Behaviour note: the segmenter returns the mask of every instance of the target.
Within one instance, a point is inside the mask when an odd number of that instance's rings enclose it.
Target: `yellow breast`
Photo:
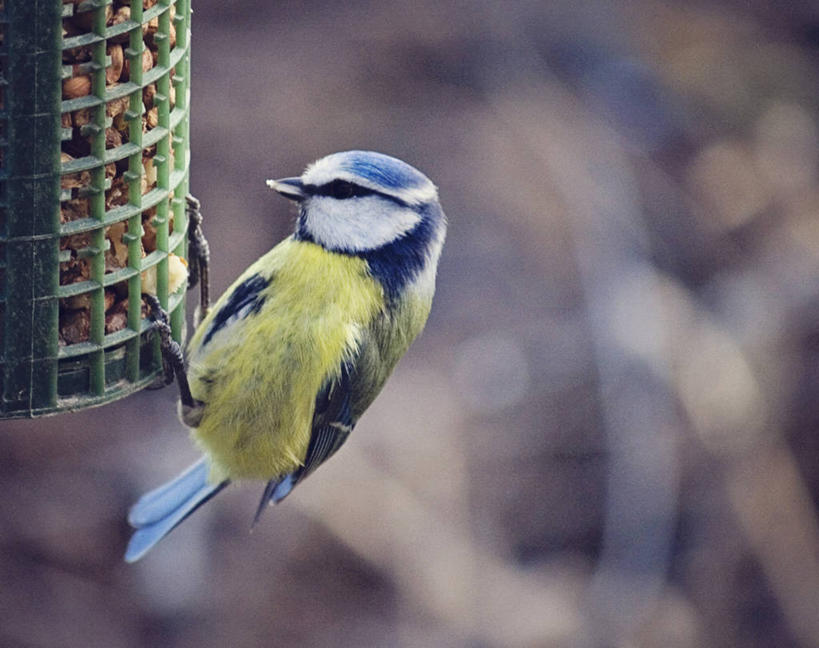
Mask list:
[[[189,349],[189,378],[194,397],[206,403],[202,421],[192,434],[214,462],[212,478],[245,478],[268,479],[289,473],[302,463],[309,442],[315,397],[326,379],[339,374],[341,362],[353,355],[364,330],[384,306],[382,286],[368,274],[365,261],[354,257],[328,252],[319,246],[288,238],[251,266],[219,300],[193,336]],[[226,303],[231,290],[256,273],[269,281],[260,310],[229,324],[202,346],[203,339],[219,309]]]

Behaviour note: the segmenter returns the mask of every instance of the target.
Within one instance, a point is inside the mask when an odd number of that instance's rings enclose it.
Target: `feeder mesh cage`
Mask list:
[[[1,418],[27,417],[69,411],[116,400],[153,382],[161,372],[161,358],[141,294],[154,293],[169,314],[175,339],[183,336],[187,224],[185,201],[188,190],[189,150],[190,0],[0,0],[0,340]]]

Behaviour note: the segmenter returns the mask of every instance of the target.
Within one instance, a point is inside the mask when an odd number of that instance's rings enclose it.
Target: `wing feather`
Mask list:
[[[303,466],[283,477],[270,480],[265,488],[256,517],[256,521],[267,503],[278,503],[290,493],[293,487],[334,454],[346,440],[355,425],[352,415],[352,392],[354,365],[346,361],[341,364],[339,375],[327,381],[316,398],[312,432]]]
[[[242,319],[252,313],[258,312],[264,304],[265,298],[262,291],[271,283],[258,273],[250,276],[235,287],[224,304],[217,311],[208,328],[203,339],[202,346],[206,346],[215,334],[228,326],[234,321]]]

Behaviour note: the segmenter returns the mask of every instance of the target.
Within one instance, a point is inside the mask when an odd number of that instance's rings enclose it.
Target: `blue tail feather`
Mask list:
[[[207,480],[209,467],[205,457],[168,483],[143,495],[131,509],[128,516],[129,523],[136,529],[128,545],[125,556],[126,562],[134,562],[142,557],[158,542],[189,515],[227,485],[227,481],[217,484],[209,484]]]
[[[159,521],[175,510],[181,503],[189,498],[207,483],[207,477],[209,468],[206,458],[202,458],[172,480],[142,495],[137,502],[133,505],[128,514],[128,521],[131,526],[138,528]]]

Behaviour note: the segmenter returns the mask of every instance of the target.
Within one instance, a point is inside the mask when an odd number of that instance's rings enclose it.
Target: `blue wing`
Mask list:
[[[327,383],[316,398],[312,433],[304,464],[299,470],[298,478],[302,479],[335,453],[348,437],[354,426],[352,418],[352,376],[353,368],[350,363],[344,362],[341,366],[340,374],[338,378]]]
[[[254,519],[254,525],[268,503],[277,503],[284,499],[296,485],[336,452],[346,440],[355,425],[352,412],[352,389],[354,368],[352,363],[344,361],[338,377],[327,381],[317,396],[316,400],[311,437],[303,465],[295,471],[277,479],[272,480],[267,484]]]

